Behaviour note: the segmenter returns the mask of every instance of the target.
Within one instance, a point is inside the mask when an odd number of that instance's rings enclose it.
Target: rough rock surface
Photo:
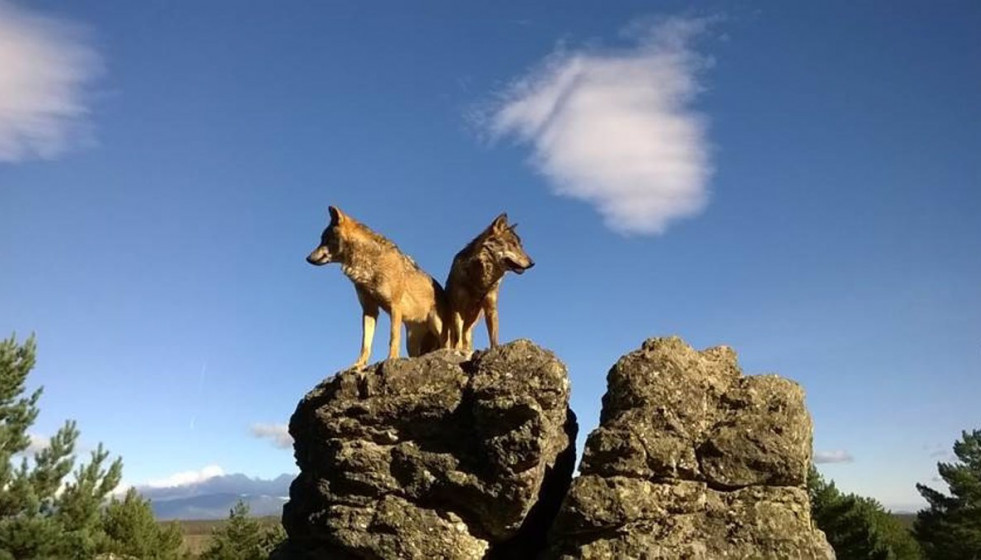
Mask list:
[[[722,346],[699,353],[675,337],[648,339],[640,349],[621,358],[610,371],[599,427],[589,435],[579,477],[575,479],[552,529],[547,558],[576,559],[650,559],[659,558],[712,559],[724,558],[827,559],[835,557],[823,534],[811,522],[805,482],[811,458],[812,423],[804,404],[804,393],[797,384],[774,375],[743,377],[732,350]]]
[[[273,557],[280,559],[429,559],[534,558],[545,546],[545,535],[568,488],[575,460],[576,422],[568,406],[569,384],[566,368],[554,355],[523,339],[473,356],[469,362],[453,351],[438,351],[419,358],[389,360],[360,373],[346,370],[322,382],[300,402],[289,424],[300,473],[293,483],[282,519],[290,540]]]

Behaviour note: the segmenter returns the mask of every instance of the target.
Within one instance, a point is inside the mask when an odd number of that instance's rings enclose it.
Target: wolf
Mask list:
[[[362,341],[360,355],[351,368],[360,369],[366,365],[371,353],[372,341],[379,309],[383,309],[391,318],[388,359],[397,358],[400,352],[401,325],[405,322],[407,334],[406,346],[409,356],[418,356],[441,347],[443,338],[443,318],[446,313],[444,292],[440,284],[424,271],[392,242],[333,206],[329,206],[330,223],[321,235],[320,244],[305,258],[309,264],[320,266],[334,262],[340,263],[342,272],[353,282],[362,310]]]
[[[522,246],[521,240],[515,231],[517,224],[509,225],[507,214],[502,213],[481,233],[455,255],[446,283],[447,313],[444,322],[446,330],[443,335],[443,344],[459,350],[473,350],[472,336],[474,325],[483,311],[491,347],[498,346],[498,325],[497,302],[499,289],[505,273],[509,271],[521,274],[535,265]]]

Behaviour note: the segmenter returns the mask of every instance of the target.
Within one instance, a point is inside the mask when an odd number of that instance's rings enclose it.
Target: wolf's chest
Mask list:
[[[503,275],[503,270],[498,266],[496,262],[486,258],[473,260],[466,269],[466,283],[469,290],[482,297],[495,287]]]
[[[383,271],[375,270],[368,267],[348,266],[343,266],[342,271],[358,288],[376,298],[385,299],[391,295],[391,286]]]

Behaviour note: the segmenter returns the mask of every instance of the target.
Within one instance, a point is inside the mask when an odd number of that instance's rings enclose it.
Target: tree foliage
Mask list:
[[[122,499],[114,498],[103,510],[101,516],[101,524],[103,531],[103,539],[99,548],[101,552],[121,557],[136,558],[143,560],[179,560],[183,557],[180,551],[183,539],[180,527],[175,523],[162,525],[155,519],[148,502],[135,489],[130,488]]]
[[[835,552],[838,560],[916,560],[922,558],[919,546],[907,529],[874,499],[840,492],[832,482],[827,482],[812,465],[808,479],[808,489],[813,520],[824,533]]]
[[[142,550],[137,542],[128,540],[121,526],[139,522],[135,519],[120,520],[121,515],[152,516],[147,502],[130,499],[129,504],[112,502],[106,508],[107,498],[120,482],[122,474],[121,458],[107,464],[109,452],[100,445],[91,454],[89,462],[78,465],[70,479],[75,463],[75,449],[79,432],[74,422],[67,421],[41,450],[31,453],[29,430],[39,414],[38,404],[43,390],[39,388],[27,395],[27,378],[35,363],[36,346],[33,336],[20,345],[11,337],[0,342],[0,560],[23,559],[89,559],[104,553]],[[171,537],[156,534],[145,537],[163,547],[156,556],[139,556],[147,558],[169,558],[168,551],[176,553],[181,543]],[[116,525],[107,525],[110,520]]]
[[[981,429],[962,433],[962,439],[954,444],[953,448],[957,461],[952,463],[939,462],[937,466],[940,477],[947,484],[950,494],[948,495],[921,484],[917,484],[917,489],[929,505],[927,509],[920,511],[914,524],[914,533],[922,545],[928,558],[950,560],[981,559]]]
[[[200,556],[200,560],[267,560],[275,547],[285,539],[285,533],[281,525],[266,527],[257,519],[250,517],[250,508],[245,502],[239,500],[230,511],[228,522],[214,529],[212,533],[211,543],[208,549]]]

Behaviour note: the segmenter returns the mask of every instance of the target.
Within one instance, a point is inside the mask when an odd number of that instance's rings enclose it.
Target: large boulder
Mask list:
[[[553,527],[546,558],[577,559],[715,559],[719,558],[828,559],[835,557],[823,534],[813,526],[805,484],[811,459],[812,423],[804,404],[804,393],[796,383],[773,375],[743,377],[733,350],[722,346],[698,353],[677,337],[648,339],[640,349],[621,358],[610,371],[599,427],[588,436],[579,477],[575,479]]]
[[[575,457],[576,422],[568,406],[569,382],[565,366],[550,353],[523,339],[473,356],[472,360],[446,349],[418,358],[387,360],[362,372],[344,371],[320,383],[299,404],[289,423],[300,473],[292,484],[282,521],[290,538],[274,557],[282,559],[412,559],[534,558],[545,546],[545,536],[570,483]]]

